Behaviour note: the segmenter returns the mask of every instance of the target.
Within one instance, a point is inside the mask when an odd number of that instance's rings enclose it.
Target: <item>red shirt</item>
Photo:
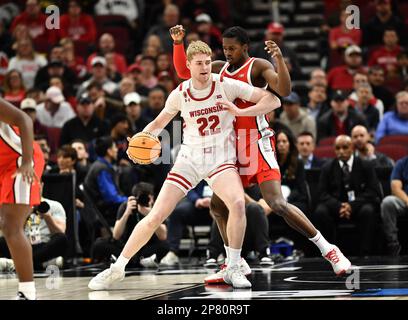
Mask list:
[[[85,14],[81,14],[78,20],[72,20],[68,14],[66,14],[61,16],[60,23],[59,38],[63,38],[68,37],[76,41],[95,43],[96,39],[96,27],[93,18],[90,16]]]
[[[26,94],[25,90],[21,90],[16,93],[6,92],[5,92],[3,98],[15,106],[18,107],[20,106],[21,101],[25,98],[25,94]]]
[[[346,132],[345,123],[341,121],[340,120],[336,115],[333,115],[335,121],[336,135],[336,136],[340,135],[344,135],[348,134]]]
[[[384,70],[386,72],[389,70],[395,70],[398,66],[397,62],[397,58],[398,54],[402,51],[400,46],[395,47],[393,50],[388,50],[383,46],[373,52],[370,56],[368,63],[369,66],[378,65],[380,65]]]
[[[361,41],[361,37],[362,35],[361,30],[357,29],[352,29],[345,33],[340,26],[330,30],[329,37],[329,39],[330,43],[334,42],[340,47],[346,47],[350,45],[360,45]]]
[[[331,69],[328,74],[328,86],[334,90],[340,90],[351,91],[353,88],[353,75],[355,74],[350,73],[346,65],[342,65],[344,66],[338,66]],[[361,67],[359,71],[363,71]]]

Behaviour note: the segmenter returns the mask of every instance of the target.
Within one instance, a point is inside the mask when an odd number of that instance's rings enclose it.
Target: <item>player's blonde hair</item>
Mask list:
[[[190,61],[193,59],[194,55],[199,54],[205,54],[210,56],[212,55],[212,51],[210,47],[204,42],[200,40],[196,40],[198,41],[192,41],[189,45],[187,49],[187,60]]]

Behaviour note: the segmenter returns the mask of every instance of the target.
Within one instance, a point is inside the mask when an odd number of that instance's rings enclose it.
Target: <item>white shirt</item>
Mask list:
[[[11,59],[9,63],[8,70],[9,71],[13,69],[17,70],[21,73],[24,84],[27,89],[31,89],[34,85],[34,81],[37,73],[39,69],[47,64],[47,59],[40,55],[35,55],[34,59],[32,60],[25,59],[21,59],[16,56]]]
[[[352,154],[351,156],[347,162],[348,167],[350,172],[352,171],[352,167],[354,159],[354,157]],[[341,169],[342,169],[344,165],[343,161],[340,161],[339,159],[339,164]]]
[[[52,116],[50,112],[45,109],[45,103],[40,103],[37,107],[36,117],[41,124],[48,127],[61,128],[65,122],[75,117],[76,115],[71,106],[67,101],[63,101],[60,106],[56,113]]]

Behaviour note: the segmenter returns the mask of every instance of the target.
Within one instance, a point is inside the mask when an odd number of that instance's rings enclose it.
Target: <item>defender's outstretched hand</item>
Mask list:
[[[175,43],[180,43],[182,42],[185,35],[185,30],[182,25],[177,25],[171,28],[170,29],[170,34],[172,38]]]
[[[282,58],[282,53],[279,47],[274,41],[268,40],[269,41],[265,41],[265,50],[270,54],[272,58]]]

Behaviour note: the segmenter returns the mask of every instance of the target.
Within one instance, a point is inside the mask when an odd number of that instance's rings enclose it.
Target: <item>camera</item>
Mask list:
[[[149,207],[150,197],[150,195],[151,194],[142,192],[136,198],[137,203],[142,206],[147,207]]]
[[[42,201],[40,204],[34,207],[33,208],[33,212],[36,214],[43,214],[47,213],[50,209],[50,206],[46,201]]]

